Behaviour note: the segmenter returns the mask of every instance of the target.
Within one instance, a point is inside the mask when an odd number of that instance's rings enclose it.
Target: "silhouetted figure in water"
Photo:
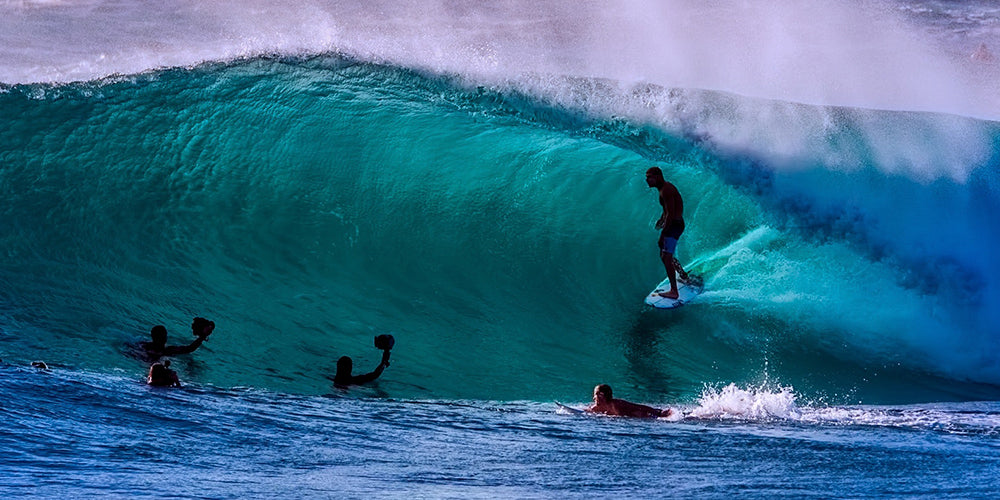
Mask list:
[[[186,346],[167,346],[167,329],[162,325],[157,325],[152,328],[150,333],[152,342],[143,342],[139,345],[150,360],[157,359],[163,356],[169,356],[181,354],[187,354],[196,350],[209,336],[214,330],[215,326],[214,322],[208,320],[200,317],[195,317],[191,326],[193,335],[197,338],[192,343]]]
[[[169,368],[170,364],[170,360],[166,360],[161,363],[159,362],[155,363],[150,367],[147,378],[147,384],[152,386],[169,387],[181,387],[178,376],[175,371]]]
[[[585,411],[596,413],[600,413],[609,415],[645,418],[667,417],[673,414],[673,409],[661,410],[647,406],[630,402],[612,397],[612,390],[610,386],[606,384],[600,384],[594,388],[593,398],[595,405]]]
[[[337,362],[337,370],[333,380],[335,387],[341,388],[345,388],[351,385],[357,385],[367,383],[373,381],[378,378],[389,364],[390,351],[394,344],[394,338],[390,335],[380,335],[375,338],[375,347],[382,350],[383,354],[381,362],[372,372],[362,375],[352,376],[353,362],[349,356],[342,356]]]

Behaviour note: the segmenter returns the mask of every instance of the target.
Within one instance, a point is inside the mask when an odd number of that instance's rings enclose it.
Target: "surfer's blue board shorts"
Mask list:
[[[671,222],[669,226],[662,231],[660,239],[660,248],[662,253],[673,254],[675,253],[679,238],[685,228],[684,220],[676,220]]]

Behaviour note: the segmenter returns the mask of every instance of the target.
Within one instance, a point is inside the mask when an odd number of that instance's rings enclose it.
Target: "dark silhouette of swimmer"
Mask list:
[[[169,387],[181,387],[176,371],[169,369],[170,363],[169,359],[162,362],[158,362],[151,365],[147,377],[147,384],[152,386]]]
[[[362,375],[352,375],[353,363],[352,359],[347,356],[341,357],[337,362],[337,370],[333,380],[335,386],[339,388],[345,388],[351,385],[358,385],[370,382],[376,380],[389,365],[390,350],[394,345],[394,338],[390,335],[380,335],[375,337],[375,347],[382,350],[383,354],[381,362],[372,372]]]
[[[594,388],[593,398],[595,405],[585,410],[592,413],[601,413],[609,415],[645,418],[667,417],[673,414],[673,409],[661,410],[647,406],[630,402],[612,397],[612,390],[610,386],[606,384],[600,384]]]
[[[190,344],[186,346],[167,346],[167,329],[162,325],[157,325],[152,328],[150,333],[152,341],[140,343],[140,346],[147,356],[152,359],[156,359],[163,356],[169,356],[181,354],[187,354],[196,350],[209,336],[214,331],[215,323],[200,317],[195,317],[191,326],[193,335],[197,338]]]

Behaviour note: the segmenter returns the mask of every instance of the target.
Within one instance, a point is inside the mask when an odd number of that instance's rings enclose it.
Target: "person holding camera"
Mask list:
[[[382,359],[379,365],[372,372],[362,375],[352,375],[353,363],[352,359],[347,356],[341,357],[337,362],[337,370],[333,380],[335,387],[341,388],[345,388],[351,385],[359,385],[373,381],[378,378],[389,364],[390,351],[394,344],[394,340],[393,335],[383,335],[375,336],[374,342],[375,347],[383,351]]]
[[[214,322],[200,317],[195,317],[191,326],[193,335],[197,338],[192,343],[186,346],[167,346],[167,329],[162,325],[157,325],[152,328],[150,333],[152,341],[139,343],[141,348],[147,357],[153,360],[158,359],[163,356],[169,356],[181,354],[187,354],[196,350],[209,336],[214,330],[215,326]]]

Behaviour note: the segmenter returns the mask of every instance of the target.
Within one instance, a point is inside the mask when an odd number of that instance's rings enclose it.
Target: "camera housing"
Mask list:
[[[386,351],[391,350],[394,345],[395,341],[393,335],[383,334],[375,337],[374,342],[375,347],[381,350]]]

